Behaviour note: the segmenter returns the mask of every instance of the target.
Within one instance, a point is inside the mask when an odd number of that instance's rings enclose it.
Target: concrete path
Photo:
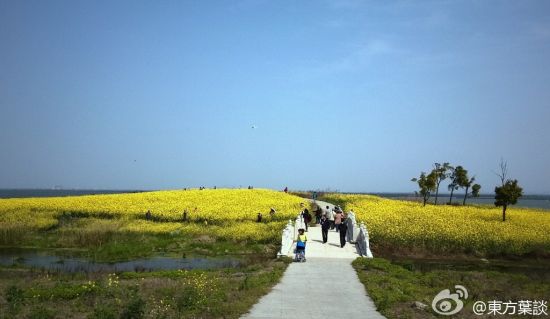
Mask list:
[[[308,241],[306,247],[306,254],[307,262],[290,264],[279,283],[274,287],[270,293],[263,297],[259,301],[243,318],[328,318],[333,319],[338,318],[351,319],[358,318],[365,319],[371,318],[375,319],[384,318],[376,309],[374,304],[368,296],[351,263],[358,255],[354,245],[347,243],[344,248],[340,248],[339,235],[334,231],[329,231],[328,243],[322,244],[321,227],[310,227],[308,233]],[[324,207],[331,204],[320,202]]]

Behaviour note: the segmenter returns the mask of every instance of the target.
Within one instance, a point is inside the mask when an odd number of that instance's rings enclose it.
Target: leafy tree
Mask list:
[[[506,210],[508,206],[516,204],[518,199],[523,195],[523,189],[518,185],[518,181],[509,179],[501,186],[495,187],[495,206],[502,206],[503,210],[503,221],[507,220],[506,219]]]
[[[475,181],[475,176],[474,177],[465,180],[466,182],[460,186],[464,188],[465,188],[465,192],[463,200],[463,205],[465,205],[467,197],[468,197],[470,187],[472,187],[474,186],[472,186]],[[473,188],[472,189],[472,194],[473,192]],[[477,183],[476,185],[478,185]]]
[[[462,166],[458,166],[454,168],[451,168],[449,176],[450,180],[450,182],[448,186],[449,191],[451,191],[450,195],[449,204],[452,204],[452,200],[454,191],[457,190],[468,182],[467,170],[465,170]]]
[[[435,196],[435,204],[437,205],[438,198],[438,194],[440,183],[444,180],[449,176],[449,170],[452,168],[448,162],[442,164],[438,163],[434,163],[434,169],[432,170],[432,174],[434,174],[436,179]]]
[[[436,176],[434,172],[433,171],[429,174],[427,176],[425,172],[421,172],[419,179],[415,178],[411,179],[411,181],[415,182],[418,184],[419,188],[419,193],[422,195],[423,199],[423,206],[425,206],[430,196],[431,192],[435,190],[436,186]]]
[[[472,186],[472,190],[471,195],[474,197],[479,197],[480,193],[481,185],[477,184],[475,184]]]

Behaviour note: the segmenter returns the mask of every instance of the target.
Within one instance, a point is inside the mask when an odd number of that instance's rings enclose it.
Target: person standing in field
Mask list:
[[[346,242],[346,238],[348,227],[346,218],[343,218],[339,226],[339,231],[341,248],[343,248],[345,246]]]
[[[330,222],[325,213],[324,212],[320,219],[320,223],[322,232],[323,244],[327,242],[328,238],[328,233],[330,226]]]

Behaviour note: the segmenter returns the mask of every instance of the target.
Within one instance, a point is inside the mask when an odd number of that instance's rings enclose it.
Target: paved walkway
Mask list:
[[[351,265],[352,261],[359,256],[354,245],[347,243],[344,248],[340,248],[339,235],[334,231],[329,231],[328,243],[322,244],[321,227],[310,227],[308,233],[308,241],[306,249],[307,262],[290,264],[279,283],[274,287],[270,293],[263,297],[259,301],[243,318],[328,318],[333,319],[337,318],[352,319],[357,318],[366,319],[371,318],[376,319],[384,317],[376,311],[375,305],[367,294],[355,271]],[[324,207],[330,204],[319,202]]]

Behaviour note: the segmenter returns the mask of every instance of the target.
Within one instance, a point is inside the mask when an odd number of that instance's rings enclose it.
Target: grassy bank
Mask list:
[[[272,260],[252,263],[241,268],[204,271],[190,271],[178,270],[140,273],[134,272],[115,274],[86,273],[62,274],[15,268],[0,268],[0,318],[174,318],[237,318],[248,311],[252,305],[274,285],[278,282],[287,265],[286,260]]]
[[[373,252],[376,256],[387,256],[402,255],[421,256],[468,255],[492,257],[511,256],[527,256],[550,257],[550,213],[542,210],[512,207],[508,209],[506,222],[501,221],[502,216],[499,208],[487,206],[464,206],[428,205],[424,207],[419,203],[381,198],[376,196],[329,194],[323,197],[323,200],[342,205],[347,210],[354,210],[359,221],[365,222],[368,228]]]
[[[376,305],[378,310],[388,318],[433,318],[450,316],[438,316],[431,308],[432,300],[442,289],[450,289],[453,293],[456,285],[461,285],[467,288],[470,297],[465,301],[463,310],[450,318],[478,318],[482,317],[473,313],[472,308],[474,301],[481,301],[488,302],[494,300],[506,302],[508,301],[517,302],[521,300],[548,300],[548,294],[550,290],[550,274],[546,271],[550,264],[524,265],[520,262],[516,262],[513,266],[486,266],[470,264],[466,269],[451,269],[448,263],[440,265],[433,264],[425,269],[413,261],[407,262],[393,263],[388,260],[380,258],[368,259],[361,258],[353,261],[353,266],[357,270],[359,277]],[[418,309],[412,306],[416,300],[429,306],[425,309]],[[517,317],[530,317],[525,315]]]

